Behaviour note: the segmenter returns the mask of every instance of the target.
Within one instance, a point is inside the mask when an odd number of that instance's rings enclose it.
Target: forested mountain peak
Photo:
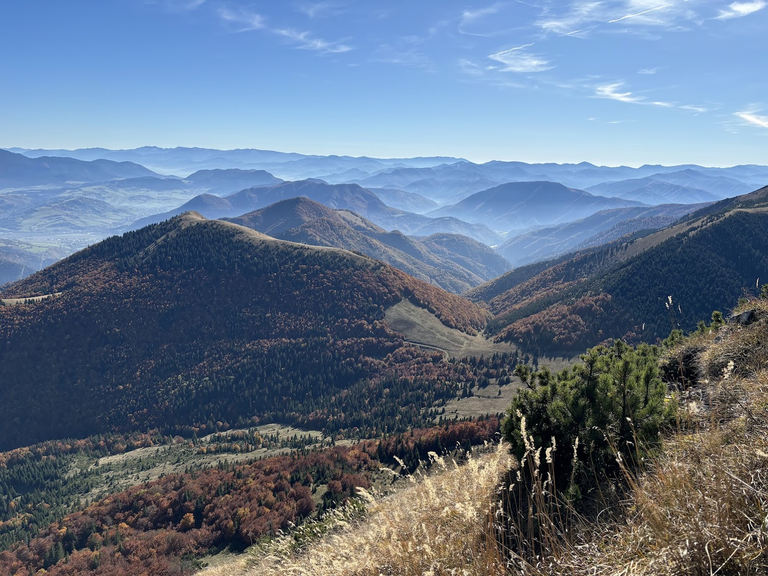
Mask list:
[[[432,356],[412,348],[403,356],[403,342],[384,322],[385,310],[405,299],[433,313],[447,326],[473,334],[486,324],[486,313],[471,303],[368,257],[337,248],[316,247],[280,240],[230,222],[210,221],[191,211],[164,222],[104,240],[6,289],[3,299],[22,298],[22,304],[0,306],[0,392],[5,400],[0,407],[0,449],[19,446],[46,439],[152,428],[184,433],[218,421],[232,424],[245,419],[294,423],[321,428],[345,429],[355,427],[407,426],[423,418],[421,409],[406,397],[427,383],[387,384],[389,378],[415,370],[454,370],[447,362],[435,369]],[[366,408],[358,406],[372,385],[380,396]],[[383,409],[393,411],[391,419],[378,413]],[[425,360],[432,368],[414,368]],[[382,389],[398,390],[398,399]],[[453,384],[443,392],[454,395]]]

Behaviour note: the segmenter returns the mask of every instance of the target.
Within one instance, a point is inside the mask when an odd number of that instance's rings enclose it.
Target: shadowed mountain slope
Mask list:
[[[517,269],[466,294],[473,301],[484,302],[496,316],[490,327],[500,338],[514,342],[530,350],[547,351],[577,351],[610,338],[653,341],[666,336],[672,328],[694,329],[698,321],[708,319],[712,309],[726,310],[745,291],[754,292],[761,278],[768,278],[768,187],[756,192],[710,205],[657,232],[621,239],[605,246],[587,250],[552,261],[539,263]]]
[[[444,325],[473,333],[484,326],[487,314],[468,301],[417,280],[378,261],[340,249],[314,247],[282,241],[231,223],[209,221],[193,213],[95,244],[3,291],[2,299],[55,295],[30,304],[0,306],[0,446],[5,449],[51,438],[80,437],[100,432],[160,429],[176,433],[189,433],[194,426],[214,422],[276,421],[332,430],[355,428],[373,431],[385,426],[406,427],[431,416],[422,411],[443,395],[455,397],[454,382],[462,380],[447,363],[433,364],[434,355],[409,348],[382,322],[385,310],[405,298],[436,315]],[[413,382],[406,375],[442,372],[444,386],[429,378]]]

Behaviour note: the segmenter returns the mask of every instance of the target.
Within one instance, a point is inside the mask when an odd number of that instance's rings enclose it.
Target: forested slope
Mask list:
[[[490,326],[498,338],[514,342],[529,350],[543,353],[572,353],[610,338],[625,338],[631,341],[655,341],[666,336],[673,328],[694,329],[698,321],[708,319],[712,310],[726,310],[742,295],[755,293],[761,278],[768,278],[768,188],[711,205],[658,232],[625,237],[609,244],[548,262],[519,268],[466,294],[471,300],[485,304],[495,316]]]
[[[443,396],[451,398],[470,372],[460,365],[444,362],[441,355],[407,347],[382,321],[385,309],[405,298],[433,312],[446,325],[471,333],[485,326],[486,313],[465,300],[428,285],[382,263],[345,251],[283,242],[236,225],[206,220],[193,213],[94,245],[8,289],[3,298],[57,295],[34,303],[0,307],[0,446],[6,449],[47,439],[153,428],[182,433],[213,429],[217,422],[274,421],[304,424],[329,430],[404,428],[430,417],[421,411]]]

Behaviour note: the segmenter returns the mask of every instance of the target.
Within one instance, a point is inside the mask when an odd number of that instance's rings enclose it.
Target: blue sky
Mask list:
[[[0,3],[0,146],[60,148],[161,146],[248,147],[308,153],[382,156],[451,155],[477,161],[494,159],[640,165],[644,163],[726,165],[768,162],[768,8],[765,0],[515,0],[498,2],[326,0],[319,1],[161,0],[11,0]]]

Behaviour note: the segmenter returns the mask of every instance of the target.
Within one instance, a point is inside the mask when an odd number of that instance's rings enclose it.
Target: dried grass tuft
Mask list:
[[[750,326],[729,326],[696,341],[698,361],[705,379],[698,383],[696,407],[682,411],[687,421],[664,444],[664,451],[639,476],[627,475],[628,492],[618,511],[611,509],[585,520],[557,501],[548,477],[537,475],[541,457],[549,464],[554,452],[531,445],[522,467],[514,469],[505,448],[469,460],[465,466],[436,461],[440,472],[421,478],[394,495],[379,500],[365,493],[367,511],[361,520],[339,520],[334,530],[297,551],[289,535],[277,541],[273,546],[224,567],[206,572],[207,576],[301,575],[328,576],[430,575],[497,576],[514,573],[529,576],[577,574],[610,575],[768,575],[768,300],[747,303],[760,311],[758,321]],[[510,506],[498,506],[498,500],[513,497],[526,474],[533,474],[530,491],[517,498],[516,525],[502,515]],[[518,482],[500,492],[499,481],[505,473]]]
[[[239,575],[244,576],[296,575],[329,576],[377,576],[381,575],[416,576],[478,575],[505,574],[504,561],[497,552],[489,513],[501,478],[512,462],[506,447],[500,445],[494,452],[470,458],[460,467],[454,462],[445,462],[435,456],[435,466],[439,471],[416,479],[412,484],[391,496],[378,500],[365,493],[368,511],[361,520],[351,523],[341,522],[333,532],[297,553],[293,551],[291,535],[280,539],[264,551],[238,563],[206,571],[205,576]]]

